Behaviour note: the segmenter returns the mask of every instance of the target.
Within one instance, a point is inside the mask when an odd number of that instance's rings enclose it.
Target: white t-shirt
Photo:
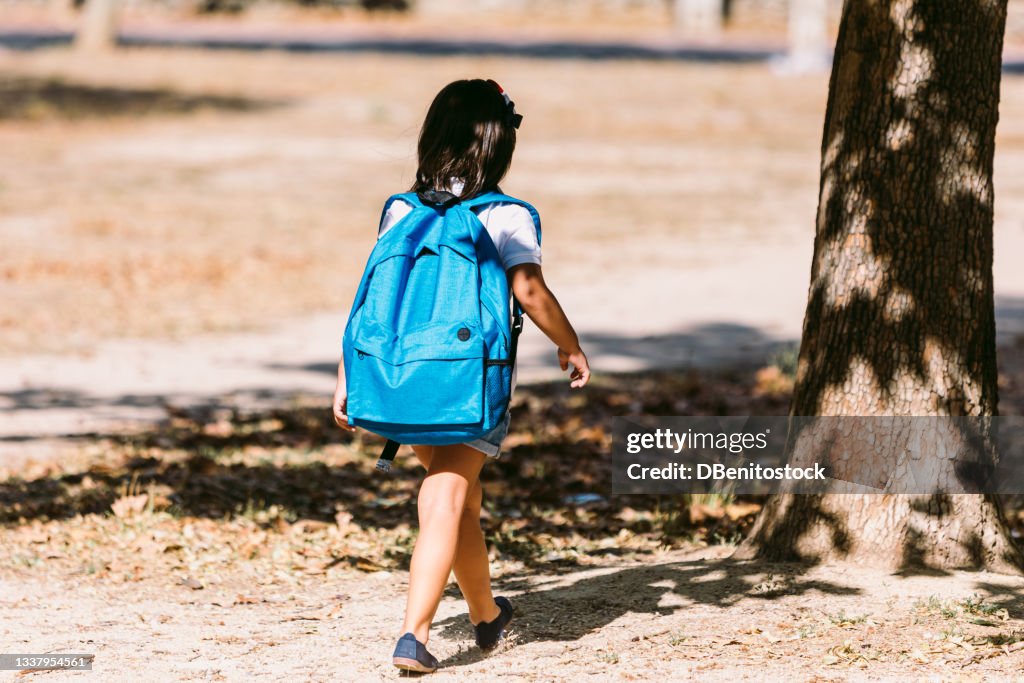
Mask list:
[[[541,252],[537,237],[535,225],[529,211],[521,205],[504,202],[496,202],[476,206],[472,209],[481,221],[495,246],[506,271],[514,266],[526,263],[541,264]],[[378,234],[378,238],[414,209],[407,201],[400,199],[393,202],[383,216]]]

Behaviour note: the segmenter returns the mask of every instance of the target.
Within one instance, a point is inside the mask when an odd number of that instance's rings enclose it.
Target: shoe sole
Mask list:
[[[432,668],[424,665],[415,659],[400,657],[393,657],[393,665],[402,670],[411,671],[421,673],[432,673],[436,670],[436,666]]]

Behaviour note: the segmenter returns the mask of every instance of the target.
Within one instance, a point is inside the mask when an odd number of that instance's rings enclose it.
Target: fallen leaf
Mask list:
[[[145,508],[149,497],[146,493],[132,496],[122,496],[112,503],[111,508],[117,518],[127,518],[142,512]]]
[[[180,584],[191,589],[195,590],[199,590],[204,588],[204,584],[200,581],[192,576],[188,576],[188,577],[181,579]]]
[[[759,512],[762,506],[756,503],[738,503],[726,505],[724,509],[725,514],[730,520],[735,521],[757,513]]]
[[[340,614],[343,606],[339,603],[325,605],[321,609],[311,612],[303,613],[288,617],[287,621],[314,620],[325,620],[334,618]]]

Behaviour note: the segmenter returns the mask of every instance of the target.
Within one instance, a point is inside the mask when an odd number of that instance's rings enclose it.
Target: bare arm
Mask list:
[[[567,370],[570,363],[574,369],[570,376],[572,388],[580,388],[587,384],[591,374],[588,362],[580,346],[578,336],[553,293],[549,290],[543,278],[541,267],[536,264],[522,264],[508,269],[512,291],[524,311],[545,335],[557,346],[560,365],[563,370]]]
[[[339,363],[337,377],[337,382],[332,404],[332,409],[335,421],[338,426],[348,431],[356,431],[348,422],[347,413],[347,396],[345,388],[344,375],[344,364],[342,359]]]

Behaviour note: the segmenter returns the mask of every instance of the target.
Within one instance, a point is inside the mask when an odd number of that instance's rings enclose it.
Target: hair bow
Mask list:
[[[492,84],[499,92],[503,96],[506,106],[505,123],[517,129],[519,128],[523,120],[523,116],[516,112],[514,103],[505,91],[496,81],[488,79],[488,83]]]

